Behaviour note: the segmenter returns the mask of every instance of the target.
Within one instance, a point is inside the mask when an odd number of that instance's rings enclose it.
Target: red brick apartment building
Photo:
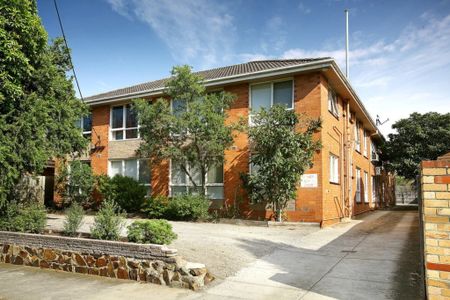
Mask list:
[[[322,142],[323,148],[315,154],[313,167],[306,172],[298,186],[297,199],[289,204],[286,212],[288,221],[319,222],[323,227],[393,202],[393,178],[382,168],[377,149],[383,138],[360,99],[333,59],[329,58],[276,60],[257,61],[198,72],[204,79],[208,90],[223,90],[235,94],[237,98],[228,113],[230,122],[242,117],[248,119],[252,108],[284,103],[289,108],[313,118],[322,118],[324,128],[314,136]],[[168,161],[150,169],[144,159],[135,156],[140,142],[137,123],[129,108],[130,102],[137,97],[151,101],[163,95],[166,78],[92,96],[85,99],[92,111],[92,116],[83,120],[83,133],[92,137],[91,153],[83,159],[89,160],[94,173],[111,175],[120,174],[134,177],[147,185],[153,195],[161,194],[169,196],[188,190],[188,180]],[[248,136],[241,132],[234,140],[234,145],[224,153],[225,161],[224,166],[214,170],[213,182],[208,182],[207,192],[210,197],[212,208],[228,207],[237,203],[243,218],[256,219],[270,218],[271,214],[262,203],[250,204],[241,185],[240,174],[249,171]]]

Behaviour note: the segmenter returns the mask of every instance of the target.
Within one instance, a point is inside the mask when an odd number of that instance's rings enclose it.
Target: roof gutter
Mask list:
[[[204,83],[206,87],[212,87],[217,85],[221,85],[262,78],[269,76],[285,75],[291,73],[295,73],[319,69],[329,67],[335,61],[332,59],[326,59],[324,60],[316,61],[294,66],[288,66],[280,68],[255,72],[223,77],[216,79],[205,80]],[[85,100],[85,103],[89,105],[105,104],[122,100],[134,99],[134,98],[158,95],[163,94],[165,87],[144,91],[129,93],[116,96],[99,98],[94,100]]]

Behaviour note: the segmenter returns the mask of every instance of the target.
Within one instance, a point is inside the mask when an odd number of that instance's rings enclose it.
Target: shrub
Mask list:
[[[121,231],[124,226],[124,214],[120,212],[120,209],[117,204],[113,201],[109,200],[105,200],[102,204],[100,208],[95,217],[93,226],[91,228],[91,233],[92,237],[96,239],[107,240],[119,240]]]
[[[14,231],[15,229],[15,219],[20,213],[20,209],[19,205],[15,202],[11,202],[7,204],[6,204],[4,209],[1,210],[0,221],[0,230],[5,231]]]
[[[117,175],[112,178],[112,184],[114,185],[115,193],[115,200],[120,207],[128,213],[133,212],[139,212],[145,200],[147,192],[147,188],[136,180],[130,177]]]
[[[165,196],[159,195],[155,197],[150,197],[146,199],[141,210],[144,213],[150,218],[158,219],[159,218],[164,218],[166,215],[168,207],[168,202],[169,204],[168,198]]]
[[[165,220],[146,220],[144,221],[136,221],[128,227],[128,240],[131,242],[142,243],[165,244],[169,244],[178,237],[172,230],[172,226]]]
[[[114,200],[116,197],[116,193],[115,186],[111,178],[107,175],[102,174],[100,175],[95,175],[95,188],[98,193],[101,197],[102,200]]]
[[[64,165],[60,171],[60,174],[57,179],[61,194],[66,204],[76,202],[86,206],[89,206],[93,204],[92,193],[94,189],[94,184],[95,182],[93,173],[91,167],[87,164],[78,160],[70,162],[70,168]]]
[[[188,194],[186,195],[180,195],[173,198],[169,202],[167,210],[167,216],[169,219],[178,220],[193,221],[201,219],[206,219],[208,216],[209,201],[205,197],[201,195]]]
[[[76,235],[78,230],[81,225],[83,219],[84,213],[83,207],[79,204],[75,202],[66,210],[66,218],[64,224],[64,234],[70,236],[74,236]]]
[[[12,220],[12,227],[14,231],[17,231],[33,233],[39,233],[43,231],[46,225],[46,211],[43,205],[38,203],[33,203],[24,207],[19,210],[19,214],[15,216]]]

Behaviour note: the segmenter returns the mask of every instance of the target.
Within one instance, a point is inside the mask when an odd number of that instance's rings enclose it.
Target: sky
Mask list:
[[[336,59],[342,70],[345,70],[345,22],[344,9],[349,9],[350,61],[350,81],[374,120],[378,114],[381,121],[390,120],[379,127],[384,135],[392,132],[391,124],[413,112],[436,111],[442,113],[450,113],[450,0],[392,0],[388,1],[344,0],[123,0],[57,0],[59,9],[83,96],[87,96],[169,76],[171,68],[175,65],[189,64],[196,71],[255,60],[330,56]],[[53,0],[38,0],[38,10],[50,39],[61,35]]]

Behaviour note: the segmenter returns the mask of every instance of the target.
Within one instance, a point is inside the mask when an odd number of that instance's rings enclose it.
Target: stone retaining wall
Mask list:
[[[193,265],[188,263],[181,257],[177,255],[177,250],[160,245],[140,244],[54,236],[0,231],[0,262],[44,268],[49,268],[57,270],[102,276],[121,279],[129,279],[144,282],[148,282],[175,287],[189,288],[195,290],[212,281],[213,277],[203,265]]]

